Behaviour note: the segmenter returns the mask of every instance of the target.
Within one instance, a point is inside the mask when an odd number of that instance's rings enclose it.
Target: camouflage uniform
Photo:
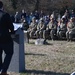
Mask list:
[[[54,39],[56,34],[57,28],[57,23],[54,21],[50,22],[52,21],[50,21],[47,26],[46,29],[46,31],[44,31],[44,38],[47,39],[45,38],[49,37],[50,34],[52,41]]]
[[[75,33],[75,22],[71,21],[73,22],[68,22],[67,28],[66,37],[69,42],[70,39],[71,41]]]
[[[67,23],[61,22],[59,26],[59,28],[57,32],[58,39],[59,38],[61,39],[66,36],[67,27],[66,24]]]
[[[29,26],[29,29],[28,30],[30,38],[34,38],[36,30],[37,30],[37,22],[36,24],[34,17],[33,20]]]
[[[42,20],[38,23],[37,28],[36,34],[37,38],[43,38],[43,31],[45,30],[45,26],[43,20]]]

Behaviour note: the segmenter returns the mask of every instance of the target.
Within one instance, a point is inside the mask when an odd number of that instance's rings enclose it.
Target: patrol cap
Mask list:
[[[32,20],[36,19],[37,18],[33,17]]]

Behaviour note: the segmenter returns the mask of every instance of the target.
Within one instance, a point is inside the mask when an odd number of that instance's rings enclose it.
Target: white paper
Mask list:
[[[13,23],[14,27],[14,30],[18,30],[16,29],[21,28],[23,27],[23,23]]]

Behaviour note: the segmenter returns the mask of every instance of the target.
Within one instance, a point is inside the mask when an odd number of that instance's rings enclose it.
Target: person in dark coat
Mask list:
[[[14,26],[13,25],[9,14],[3,11],[3,3],[4,2],[0,1],[0,68],[1,74],[0,75],[8,75],[7,72],[7,71],[9,67],[10,62],[13,54],[13,39],[11,37],[11,33],[14,33]],[[2,61],[2,54],[4,50],[5,56],[3,63]]]

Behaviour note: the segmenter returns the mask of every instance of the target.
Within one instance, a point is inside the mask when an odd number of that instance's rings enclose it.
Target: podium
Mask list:
[[[20,29],[22,28],[18,28],[15,34],[15,38],[13,38],[14,42],[13,40],[14,44],[14,54],[13,54],[11,62],[9,66],[8,72],[21,72],[25,71],[25,59],[24,46],[24,34],[23,30]]]

